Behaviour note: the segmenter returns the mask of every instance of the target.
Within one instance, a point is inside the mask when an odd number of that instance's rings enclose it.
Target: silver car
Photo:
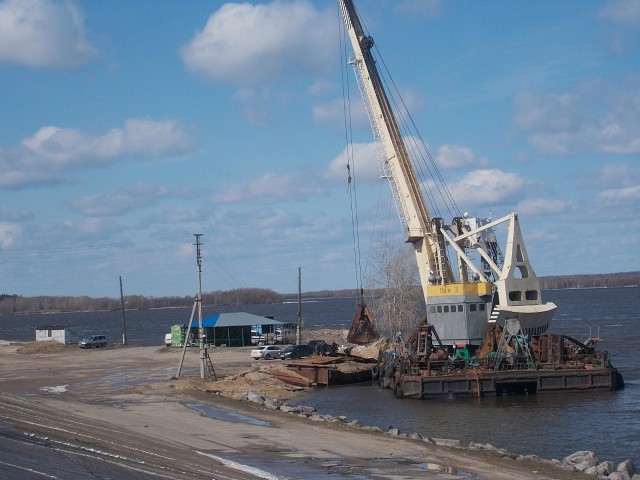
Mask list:
[[[265,346],[261,346],[257,347],[251,351],[251,357],[255,360],[263,359],[267,360],[279,358],[281,350],[279,346],[273,345],[269,345]]]

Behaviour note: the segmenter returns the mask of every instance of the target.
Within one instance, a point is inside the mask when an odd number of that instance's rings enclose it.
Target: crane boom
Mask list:
[[[352,0],[339,0],[340,5],[355,54],[355,58],[352,62],[361,81],[370,116],[381,142],[385,154],[383,170],[391,173],[389,179],[400,207],[403,222],[406,227],[406,240],[413,245],[417,257],[421,279],[425,285],[429,275],[437,275],[447,283],[453,280],[452,270],[444,248],[444,244],[437,229],[438,219],[433,219],[425,202],[404,142],[371,53],[373,39],[364,33]]]
[[[471,218],[456,216],[449,225],[439,217],[431,217],[404,141],[371,52],[374,42],[364,31],[352,0],[338,0],[355,56],[350,62],[354,68],[376,140],[381,144],[384,155],[381,167],[391,185],[405,231],[407,241],[413,245],[430,322],[436,329],[444,344],[451,345],[467,344],[476,346],[481,342],[486,323],[496,322],[502,325],[508,319],[518,318],[523,329],[529,335],[544,333],[548,327],[556,307],[553,303],[542,304],[540,282],[529,261],[520,229],[518,216],[515,212],[494,222],[489,219]],[[505,258],[501,268],[498,264],[499,250],[492,226],[509,221]],[[454,275],[447,252],[448,245],[456,252],[458,279]],[[468,250],[479,251],[484,267],[479,268],[468,254]]]

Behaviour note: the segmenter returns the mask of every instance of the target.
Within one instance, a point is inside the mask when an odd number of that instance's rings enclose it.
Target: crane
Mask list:
[[[442,217],[432,217],[415,173],[414,167],[376,65],[372,50],[375,41],[364,31],[353,0],[338,0],[339,5],[354,53],[349,62],[353,67],[376,142],[382,147],[381,170],[389,182],[398,210],[406,241],[414,250],[429,320],[445,345],[480,345],[487,323],[497,323],[503,326],[506,318],[517,318],[526,334],[539,334],[545,332],[557,307],[552,303],[542,304],[540,282],[529,262],[516,211],[497,220],[475,221],[466,215],[454,217],[448,225]],[[504,262],[499,266],[496,244],[492,229],[503,222],[509,222]],[[482,261],[482,267],[477,266],[467,253],[471,250],[478,251]],[[455,275],[448,253],[449,248],[456,253],[457,271]]]

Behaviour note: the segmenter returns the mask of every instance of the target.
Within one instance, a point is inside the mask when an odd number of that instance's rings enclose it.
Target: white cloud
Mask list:
[[[640,101],[637,95],[637,86],[631,85],[625,89],[617,89],[602,81],[594,81],[583,84],[574,92],[555,94],[521,93],[515,100],[516,113],[514,119],[515,125],[527,134],[529,141],[539,153],[573,155],[581,152],[629,155],[640,153]]]
[[[182,48],[181,55],[187,69],[191,72],[202,73],[212,81],[237,85],[254,85],[300,73],[316,76],[330,70],[334,63],[334,45],[338,36],[332,33],[337,29],[334,9],[319,11],[309,2],[304,0],[286,1],[277,0],[267,4],[231,3],[225,4],[210,16],[204,28],[196,34],[189,44]]]
[[[194,140],[184,125],[174,120],[130,119],[125,122],[124,128],[115,128],[102,135],[90,135],[80,130],[48,126],[40,128],[33,136],[24,139],[16,148],[0,149],[0,165],[2,169],[0,175],[0,187],[13,188],[67,182],[71,181],[62,174],[78,166],[88,168],[110,164],[124,157],[145,158],[156,158],[188,152],[194,148]]]
[[[511,203],[516,201],[524,196],[529,187],[529,182],[515,173],[511,173],[496,169],[486,169],[469,172],[458,182],[450,183],[449,188],[458,205],[465,210],[469,205],[476,206],[498,205],[507,203]]]
[[[519,213],[528,216],[540,216],[555,215],[564,213],[571,208],[571,202],[566,200],[558,199],[536,198],[526,199],[519,202],[516,209]]]
[[[632,204],[637,206],[640,201],[640,185],[631,186],[615,189],[604,190],[597,195],[597,200],[609,205]]]
[[[217,203],[252,203],[257,201],[263,204],[271,204],[291,199],[304,200],[308,197],[324,193],[323,187],[316,182],[310,181],[291,175],[284,175],[273,173],[266,173],[260,177],[244,182],[240,182],[230,186],[214,195],[212,200]]]
[[[23,140],[22,145],[39,160],[65,165],[81,163],[108,162],[119,156],[131,156],[143,158],[149,158],[185,152],[192,148],[193,141],[184,126],[173,120],[130,119],[126,121],[123,129],[115,128],[100,136],[92,136],[75,129],[68,129],[51,126],[43,127],[31,137]]]
[[[617,0],[608,3],[602,8],[601,13],[602,16],[616,23],[629,26],[636,27],[640,26],[640,0]]]
[[[351,150],[345,149],[337,156],[333,159],[323,175],[326,178],[334,182],[346,182],[348,177],[347,164],[351,165],[351,175],[358,181],[366,181],[380,178],[380,170],[378,165],[376,144],[374,142],[363,144],[354,143]]]
[[[85,64],[97,56],[97,51],[86,39],[83,14],[76,4],[70,0],[59,2],[47,0],[6,0],[0,4],[0,62],[14,63],[37,68],[70,69]]]
[[[194,140],[185,125],[173,120],[154,120],[148,119],[131,119],[126,121],[122,134],[121,155],[130,155],[142,158],[152,158],[183,153],[191,150],[194,146]]]
[[[489,165],[488,159],[481,157],[477,157],[469,147],[454,145],[443,145],[439,148],[435,159],[438,166],[442,168],[449,169],[467,167],[471,166],[476,167],[485,167]]]
[[[17,238],[22,234],[22,228],[16,225],[8,223],[0,223],[0,248],[5,249],[12,247],[15,243]]]
[[[619,163],[607,164],[603,166],[601,170],[592,180],[591,185],[601,188],[620,187],[627,187],[640,184],[640,163],[633,164],[633,165],[626,162],[621,162]]]
[[[114,189],[100,195],[83,196],[75,199],[71,202],[71,207],[76,211],[84,215],[96,217],[119,215],[135,209],[157,204],[162,199],[168,196],[168,190],[164,187],[155,184],[143,182],[139,182],[134,184]]]

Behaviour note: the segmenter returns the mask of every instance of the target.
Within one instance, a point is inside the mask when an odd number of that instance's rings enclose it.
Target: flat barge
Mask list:
[[[603,390],[610,391],[618,388],[618,372],[613,366],[582,369],[493,371],[471,368],[459,373],[429,376],[404,374],[399,376],[390,386],[397,397],[411,397],[425,399],[467,397],[486,397],[519,394],[536,394],[578,392]]]
[[[291,371],[298,375],[307,379],[312,386],[326,386],[370,382],[372,378],[372,364],[360,362],[341,355],[339,356],[321,356],[287,362],[286,366]],[[281,376],[280,378],[285,381],[291,382],[290,380]]]
[[[382,387],[391,389],[397,397],[430,398],[481,397],[521,394],[535,394],[595,391],[612,391],[624,387],[624,381],[616,368],[611,365],[608,352],[594,350],[595,338],[583,343],[565,335],[547,334],[530,337],[524,334],[518,320],[507,320],[504,329],[496,325],[488,325],[481,347],[471,356],[468,349],[461,345],[453,354],[441,346],[435,328],[424,321],[402,349],[384,352],[373,370],[373,378],[379,380]]]

